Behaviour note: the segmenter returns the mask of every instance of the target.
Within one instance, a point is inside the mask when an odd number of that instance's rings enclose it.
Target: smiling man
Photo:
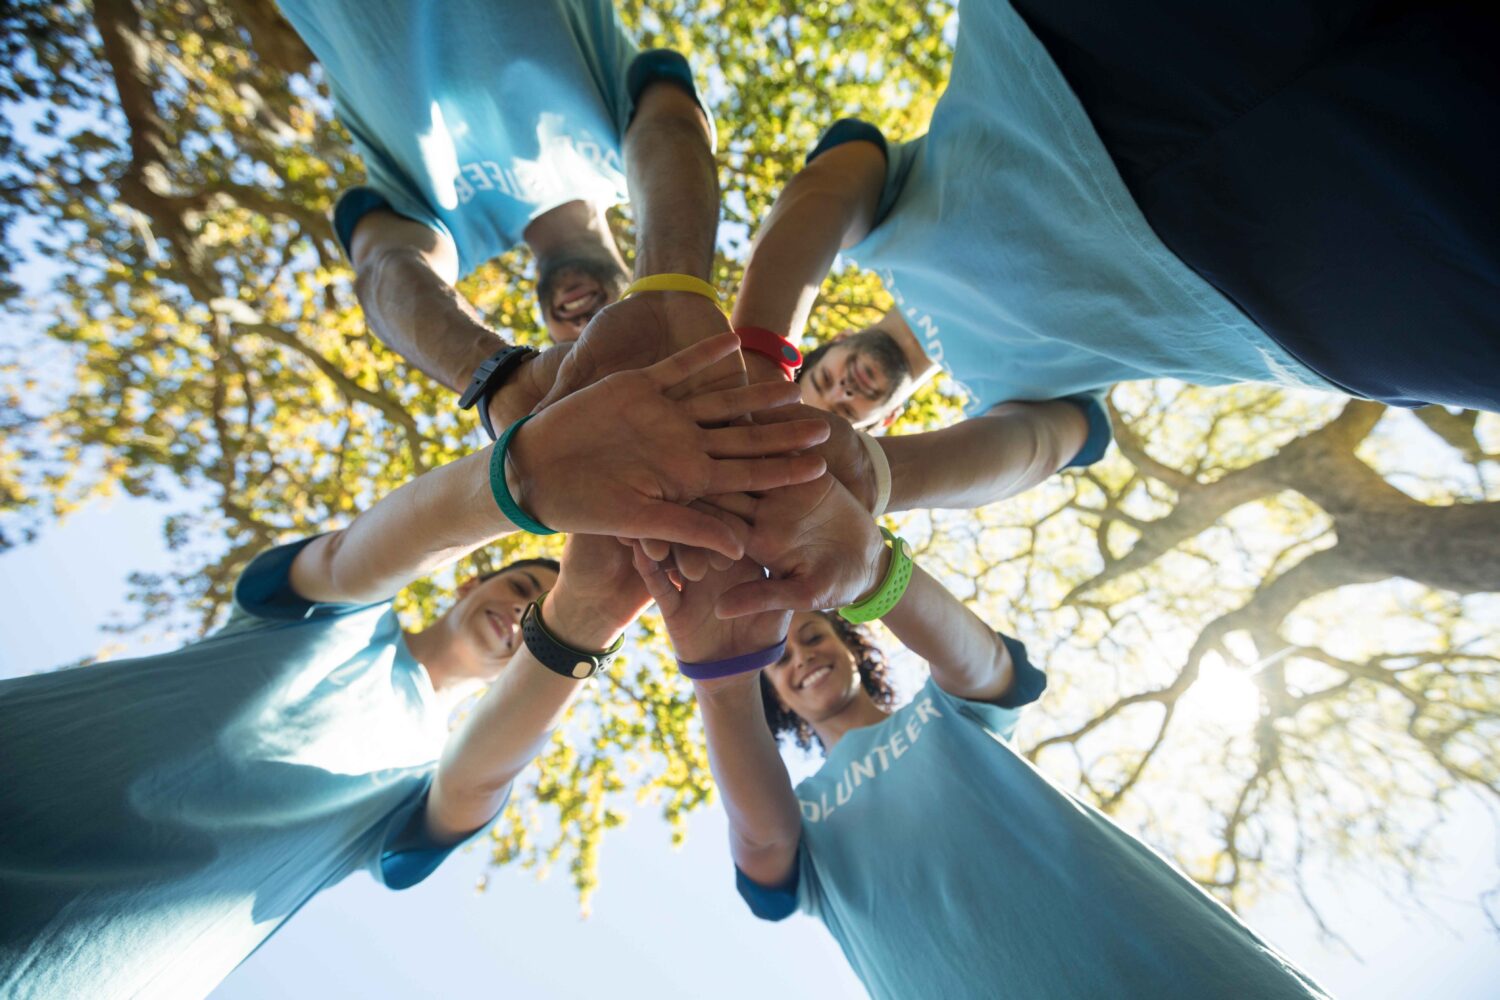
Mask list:
[[[938,366],[923,350],[919,341],[898,310],[892,310],[871,326],[859,331],[844,331],[804,356],[804,363],[797,376],[805,404],[839,415],[859,429],[890,424],[899,414],[902,405],[920,385],[937,372]]]
[[[619,299],[631,275],[610,231],[605,212],[628,197],[636,211],[642,258],[665,246],[680,259],[655,259],[655,270],[706,273],[717,220],[718,200],[711,119],[699,103],[688,62],[671,50],[637,51],[608,0],[455,0],[436,5],[397,0],[317,2],[282,0],[282,11],[319,59],[338,113],[366,164],[367,183],[344,192],[333,214],[337,236],[356,270],[356,291],[375,335],[426,373],[458,391],[468,385],[480,364],[508,346],[454,289],[454,283],[497,255],[524,241],[536,256],[538,306],[553,341],[571,344],[598,311]],[[518,352],[512,367],[528,366],[531,356]]]
[[[882,443],[891,464],[891,502],[943,507],[983,504],[1031,486],[1065,465],[1084,466],[1102,456],[1111,434],[1102,395],[1116,382],[1166,377],[1206,387],[1250,381],[1344,393],[1397,406],[1444,405],[1500,410],[1500,297],[1500,196],[1488,177],[1499,154],[1500,73],[1493,58],[1500,22],[1493,4],[1292,0],[1200,17],[1202,5],[1168,0],[1125,6],[1092,0],[963,0],[951,79],[923,136],[895,143],[866,121],[835,122],[782,193],[757,236],[732,321],[798,339],[819,289],[838,252],[877,274],[897,306],[880,321],[809,354],[801,375],[804,401],[867,427],[893,415],[925,369],[941,364],[967,394],[969,420],[937,440],[920,435]]]

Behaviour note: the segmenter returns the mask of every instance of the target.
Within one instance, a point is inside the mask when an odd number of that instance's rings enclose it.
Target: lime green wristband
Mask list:
[[[854,624],[860,624],[879,619],[891,611],[904,595],[911,578],[913,567],[909,545],[882,525],[879,529],[891,546],[891,558],[885,578],[875,592],[863,600],[839,609],[838,614],[847,621]]]
[[[511,495],[505,476],[505,459],[511,439],[518,429],[535,414],[526,416],[511,424],[493,446],[489,469],[490,487],[499,508],[518,529],[537,535],[549,535],[557,533],[525,512]]]

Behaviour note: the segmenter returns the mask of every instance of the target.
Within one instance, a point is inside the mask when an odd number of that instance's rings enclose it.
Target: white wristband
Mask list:
[[[875,472],[877,494],[872,516],[878,518],[884,514],[889,503],[892,485],[892,479],[889,461],[882,448],[874,437],[862,431],[856,431],[865,448]]]

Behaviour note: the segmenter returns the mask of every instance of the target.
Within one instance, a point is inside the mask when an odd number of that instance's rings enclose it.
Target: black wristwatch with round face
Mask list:
[[[461,396],[458,404],[460,409],[468,409],[478,404],[479,417],[486,432],[493,441],[497,438],[488,410],[488,403],[494,392],[527,360],[539,354],[535,348],[519,345],[512,345],[504,348],[487,358],[476,370],[469,385]]]
[[[553,636],[542,619],[541,606],[547,594],[543,594],[526,607],[521,620],[522,638],[529,652],[545,667],[562,676],[581,680],[592,676],[609,663],[622,647],[624,639],[623,633],[607,650],[595,652],[576,649]]]

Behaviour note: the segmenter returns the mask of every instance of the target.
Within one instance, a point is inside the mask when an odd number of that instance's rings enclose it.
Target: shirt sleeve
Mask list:
[[[436,843],[427,835],[424,818],[431,787],[431,777],[386,820],[374,855],[367,866],[378,882],[390,889],[399,891],[415,886],[433,873],[450,854],[487,832],[493,822],[494,817],[459,841],[449,844]],[[507,787],[505,797],[496,813],[503,809],[509,799],[511,788]]]
[[[890,143],[877,126],[859,119],[847,118],[838,120],[825,132],[807,158],[809,164],[819,156],[833,148],[852,141],[867,141],[876,144],[885,156],[887,165],[885,181],[871,229],[878,227],[895,207],[925,140],[925,136],[910,142]]]
[[[349,614],[387,603],[383,601],[364,604],[320,603],[307,601],[292,589],[289,577],[291,566],[298,553],[319,536],[312,536],[266,550],[255,557],[241,574],[234,587],[234,611],[224,631],[256,621],[291,622]]]
[[[1108,389],[1103,388],[1090,392],[1062,398],[1067,402],[1074,404],[1083,412],[1088,424],[1088,433],[1082,448],[1064,468],[1085,467],[1099,461],[1104,455],[1113,439],[1111,423],[1104,401]]]
[[[768,886],[754,881],[736,866],[735,870],[737,890],[755,916],[768,921],[782,921],[799,910],[816,916],[819,909],[816,870],[804,836],[799,844],[793,869],[786,879],[778,885]]]
[[[945,691],[930,677],[927,683],[934,698],[959,713],[975,720],[995,735],[1008,740],[1012,735],[1018,723],[1022,709],[1040,698],[1047,686],[1046,674],[1030,662],[1026,648],[1021,641],[997,632],[1011,655],[1014,682],[1004,695],[992,702],[980,701],[957,697]]]
[[[389,210],[403,217],[424,225],[452,241],[452,233],[436,214],[419,202],[409,197],[398,197],[397,202],[372,186],[360,186],[346,190],[340,196],[333,211],[333,225],[337,240],[346,257],[352,261],[352,238],[358,223],[369,213],[378,210]]]
[[[690,65],[685,57],[674,50],[660,48],[643,51],[631,61],[626,74],[626,88],[630,104],[627,122],[632,121],[641,95],[651,84],[658,82],[671,82],[693,98],[703,112],[710,131],[710,148],[717,148],[717,137],[714,116],[703,100],[696,86]]]

